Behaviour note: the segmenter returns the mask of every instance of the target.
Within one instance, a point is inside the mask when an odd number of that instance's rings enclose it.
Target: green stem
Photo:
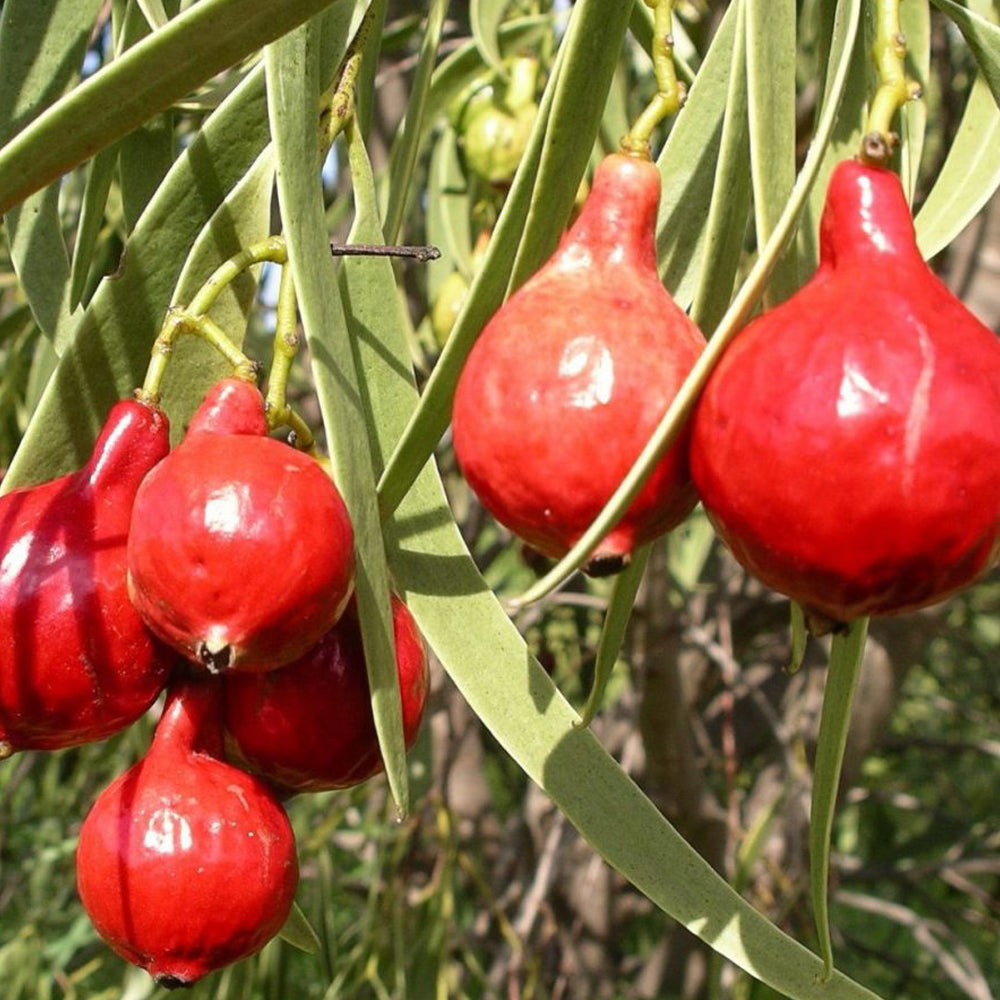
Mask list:
[[[622,152],[642,157],[649,157],[649,140],[655,127],[664,119],[680,110],[686,97],[686,87],[678,80],[674,63],[672,25],[673,0],[645,0],[646,4],[654,10],[654,32],[652,50],[655,77],[657,82],[657,92],[626,135],[621,140]]]
[[[836,801],[854,696],[860,671],[868,628],[868,618],[861,618],[852,623],[847,633],[833,636],[819,729],[814,771],[809,837],[810,859],[810,887],[821,956],[824,964],[824,981],[830,978],[834,967],[828,905],[829,856]]]
[[[874,0],[876,6],[877,28],[873,53],[879,76],[879,85],[870,107],[862,147],[862,158],[869,163],[885,165],[899,139],[892,130],[892,121],[898,109],[910,99],[920,96],[920,85],[907,80],[905,68],[906,42],[900,26],[899,0]]]
[[[250,246],[241,251],[222,264],[209,278],[191,301],[186,311],[191,316],[196,317],[207,313],[224,289],[237,277],[251,267],[264,262],[270,262],[282,265],[287,262],[287,250],[282,236],[271,236],[266,239]]]
[[[135,394],[136,398],[148,405],[157,405],[160,398],[160,389],[167,364],[177,340],[181,334],[195,335],[206,341],[222,354],[233,367],[235,377],[250,381],[256,381],[256,364],[248,359],[217,324],[207,316],[195,316],[182,307],[172,307],[168,313],[153,346],[150,363],[142,386]]]
[[[325,156],[353,113],[354,107],[355,89],[371,25],[373,8],[369,8],[355,36],[345,54],[336,83],[321,99],[323,105],[320,122],[322,142],[322,155]]]
[[[314,437],[308,425],[287,403],[287,385],[289,373],[299,344],[295,290],[291,268],[286,266],[282,271],[278,298],[272,363],[268,378],[268,388],[265,406],[269,428],[273,429],[280,426],[290,427],[295,437],[294,446],[307,450],[313,447]]]

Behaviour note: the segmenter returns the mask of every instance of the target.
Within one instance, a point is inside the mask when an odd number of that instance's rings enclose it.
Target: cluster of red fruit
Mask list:
[[[279,930],[289,913],[298,879],[294,837],[278,796],[354,785],[381,770],[357,615],[351,601],[354,564],[352,524],[335,485],[316,460],[268,436],[263,399],[255,385],[234,378],[215,385],[192,420],[181,445],[169,452],[167,419],[159,409],[134,399],[114,406],[86,466],[77,472],[0,499],[0,735],[4,752],[67,747],[106,737],[137,720],[169,682],[166,706],[147,756],[101,792],[81,829],[77,858],[79,894],[95,925],[114,950],[167,985],[183,985],[257,950]],[[426,659],[421,640],[406,606],[393,599],[394,632],[407,747],[415,740],[427,695]]]
[[[679,524],[700,496],[713,523],[739,562],[767,584],[802,603],[817,631],[872,614],[891,614],[926,606],[964,587],[996,562],[1000,546],[1000,341],[951,294],[925,264],[916,245],[911,215],[898,178],[885,168],[847,160],[831,176],[822,224],[819,269],[801,291],[742,330],[711,375],[686,430],[663,457],[625,514],[593,554],[591,572],[619,569],[634,547]],[[471,486],[496,518],[544,554],[563,556],[595,519],[638,456],[704,348],[704,338],[662,287],[657,275],[654,233],[661,177],[646,158],[616,154],[599,165],[591,194],[579,218],[548,263],[505,303],[483,331],[460,378],[454,404],[453,429],[457,457]]]

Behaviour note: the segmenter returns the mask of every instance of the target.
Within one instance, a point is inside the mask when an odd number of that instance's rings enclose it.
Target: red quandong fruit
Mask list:
[[[169,452],[168,421],[161,411],[135,401],[121,401],[112,408],[87,464],[76,472],[33,487],[13,491],[0,500],[0,755],[27,749],[51,750],[101,739],[130,724],[148,708],[165,682],[174,656],[154,641],[129,601],[126,585],[126,540],[134,497],[144,476]]]
[[[466,478],[486,508],[517,535],[548,556],[560,557],[574,544],[604,506],[645,445],[705,345],[703,336],[664,289],[657,275],[654,232],[661,186],[658,169],[648,160],[616,153],[601,161],[583,209],[553,256],[499,309],[481,333],[459,378],[453,409],[453,437],[457,458]],[[661,460],[625,515],[598,547],[587,569],[595,574],[621,569],[634,547],[679,524],[697,500],[688,469],[688,444],[686,432]]]
[[[893,172],[851,161],[840,164],[831,177],[821,227],[820,266],[811,280],[789,300],[755,320],[736,339],[711,377],[695,413],[692,450],[694,477],[711,519],[737,559],[769,586],[795,599],[818,618],[845,623],[860,616],[893,614],[934,603],[968,584],[997,560],[1000,532],[1000,342],[943,285],[921,259],[902,186]]]
[[[279,931],[289,913],[299,877],[292,829],[281,805],[264,782],[221,760],[222,742],[219,682],[212,680],[185,683],[172,690],[147,755],[100,794],[82,825],[77,851],[77,882],[80,899],[97,930],[113,950],[167,987],[188,986],[208,973],[256,952]]]
[[[293,791],[315,791],[348,787],[370,778],[383,769],[371,709],[370,692],[356,606],[353,600],[344,615],[315,648],[293,664],[265,674],[237,674],[224,678],[226,732],[235,747],[235,756],[282,789]],[[395,651],[402,706],[405,746],[409,749],[415,741],[425,709],[428,687],[427,664],[423,643],[412,616],[404,604],[393,595],[392,604]]]
[[[235,378],[215,385],[192,420],[182,443],[148,476],[136,498],[128,544],[128,590],[137,609],[154,633],[190,659],[213,672],[270,670],[294,660],[315,644],[340,616],[352,591],[354,559],[352,527],[344,504],[332,480],[313,458],[268,436],[262,396],[255,386]]]

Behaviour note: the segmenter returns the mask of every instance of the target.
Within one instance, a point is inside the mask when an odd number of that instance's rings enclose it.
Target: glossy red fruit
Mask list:
[[[317,642],[339,617],[349,597],[353,579],[353,534],[347,511],[333,481],[313,458],[268,436],[262,397],[254,385],[232,378],[213,388],[190,424],[184,440],[144,483],[136,499],[128,545],[129,590],[136,607],[152,630],[184,655],[214,672],[270,670],[294,660]]]
[[[1000,342],[944,286],[923,262],[916,245],[910,213],[898,177],[886,170],[845,161],[831,177],[822,223],[820,265],[812,280],[787,302],[757,319],[738,336],[712,376],[696,412],[692,450],[694,477],[713,522],[739,561],[768,584],[825,618],[845,622],[863,615],[890,614],[930,604],[969,584],[997,559],[1000,530]]]
[[[2,754],[25,749],[55,749],[101,739],[131,723],[149,707],[166,680],[173,656],[150,636],[128,599],[125,576],[127,534],[133,501],[142,478],[169,451],[168,424],[162,412],[135,401],[122,401],[112,409],[87,464],[79,471],[34,487],[17,490],[0,499],[0,750]]]
[[[665,291],[656,272],[654,229],[660,193],[659,171],[647,160],[616,154],[602,160],[581,214],[548,262],[498,310],[481,334],[460,377],[454,402],[453,433],[457,458],[472,488],[497,519],[545,554],[558,557],[569,549],[600,511],[639,454],[703,348],[704,337]],[[696,500],[688,469],[686,435],[662,459],[627,513],[594,553],[594,570],[604,561],[617,569],[635,546],[673,527],[687,515]]]
[[[356,608],[353,600],[344,616],[314,649],[292,665],[266,674],[233,675],[225,679],[225,723],[238,754],[250,767],[281,787],[300,792],[349,787],[383,770],[371,711],[370,694]],[[425,708],[428,685],[426,656],[422,640],[410,612],[398,598],[392,597],[395,648],[402,706],[405,745],[409,750],[416,738]]]
[[[281,805],[264,782],[222,761],[219,682],[185,683],[172,691],[147,756],[102,791],[82,825],[77,852],[77,884],[82,903],[100,934],[120,956],[148,971],[163,986],[184,986],[259,949],[280,930],[290,911],[298,878],[293,832]]]

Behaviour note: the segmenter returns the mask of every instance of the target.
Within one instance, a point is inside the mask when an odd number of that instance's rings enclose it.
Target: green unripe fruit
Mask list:
[[[444,347],[468,293],[469,284],[459,271],[455,271],[446,277],[439,287],[432,306],[430,318],[432,330],[439,347]]]
[[[485,181],[495,186],[505,186],[509,184],[525,151],[537,110],[535,105],[526,106],[512,113],[505,110],[499,105],[491,102],[488,106],[476,109],[468,121],[463,135],[465,161],[469,170]]]

